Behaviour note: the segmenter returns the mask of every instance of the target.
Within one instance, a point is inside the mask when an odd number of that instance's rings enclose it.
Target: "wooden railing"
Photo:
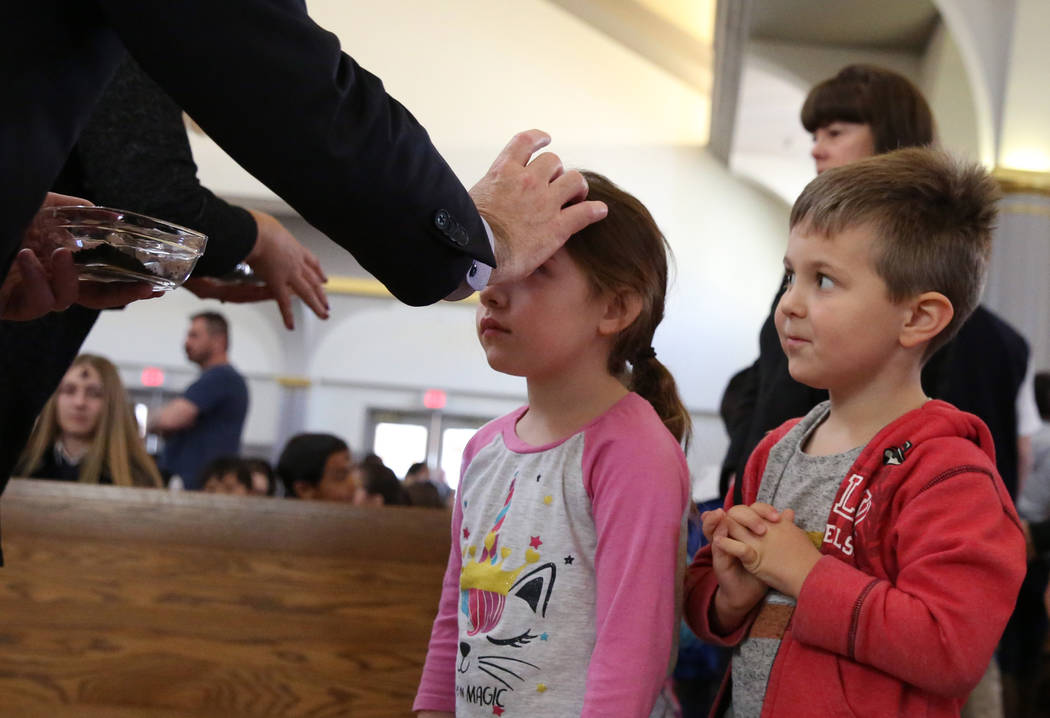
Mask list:
[[[0,716],[71,718],[298,716],[302,718],[408,716],[421,669],[449,546],[448,513],[412,508],[366,509],[316,502],[218,496],[13,479],[0,499],[0,519],[6,567],[0,569]]]

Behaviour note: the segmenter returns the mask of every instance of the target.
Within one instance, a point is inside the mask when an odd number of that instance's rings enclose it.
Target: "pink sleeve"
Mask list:
[[[588,670],[583,717],[621,715],[648,716],[667,675],[673,642],[678,630],[676,611],[680,532],[688,498],[688,471],[683,453],[661,424],[656,427],[663,433],[624,426],[619,436],[606,436],[584,449],[584,482],[591,498],[597,541],[595,560],[596,584],[596,641]]]
[[[455,712],[455,672],[458,642],[458,616],[457,612],[461,561],[459,534],[462,524],[462,512],[460,502],[457,497],[452,518],[452,541],[437,614],[433,626],[421,680],[413,707],[414,711],[428,710],[435,711]]]

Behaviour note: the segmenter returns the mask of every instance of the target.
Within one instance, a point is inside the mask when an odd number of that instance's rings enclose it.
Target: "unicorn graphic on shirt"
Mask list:
[[[548,636],[537,625],[545,617],[555,583],[556,568],[554,563],[541,563],[538,538],[522,553],[500,543],[500,530],[511,507],[515,485],[512,480],[505,500],[480,548],[471,544],[464,553],[460,578],[460,610],[467,622],[467,640],[460,641],[458,673],[465,674],[474,660],[478,669],[505,687],[492,694],[496,702],[504,690],[513,690],[525,682],[526,676],[540,671],[539,665],[518,656],[522,649],[537,640],[546,641]],[[508,568],[506,563],[517,555],[516,567]],[[471,686],[461,691],[469,701]]]

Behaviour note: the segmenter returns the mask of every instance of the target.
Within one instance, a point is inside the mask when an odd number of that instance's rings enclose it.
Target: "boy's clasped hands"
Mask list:
[[[780,511],[765,502],[756,502],[750,505],[735,505],[728,510],[718,509],[701,513],[703,535],[712,544],[712,562],[719,584],[714,603],[714,622],[723,633],[729,633],[738,627],[747,615],[763,598],[770,587],[796,599],[805,580],[821,555],[805,531],[794,524],[794,511],[790,508]]]

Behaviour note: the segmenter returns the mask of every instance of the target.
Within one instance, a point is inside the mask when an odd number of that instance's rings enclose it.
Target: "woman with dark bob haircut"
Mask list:
[[[869,65],[855,64],[843,68],[834,76],[821,82],[811,89],[801,110],[801,122],[805,129],[812,134],[837,122],[867,125],[872,141],[872,156],[898,149],[932,144],[934,137],[934,121],[927,102],[912,82],[895,72]]]

